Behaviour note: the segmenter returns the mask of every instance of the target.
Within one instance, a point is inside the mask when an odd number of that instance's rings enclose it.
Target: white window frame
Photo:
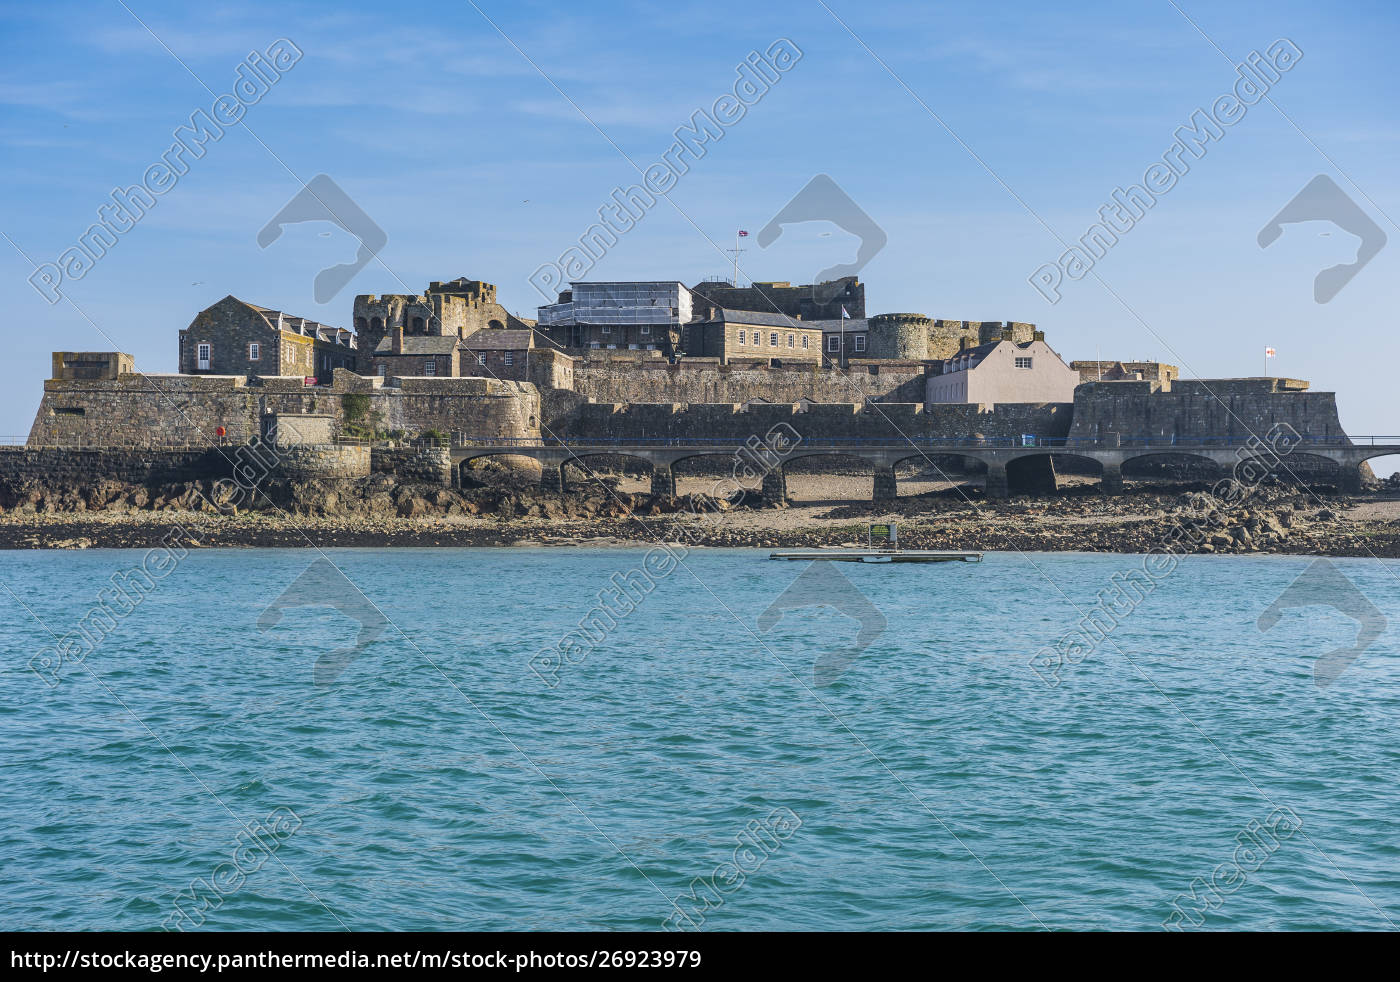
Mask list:
[[[739,329],[737,336],[737,342],[739,345],[743,345],[747,343],[747,334],[745,330]]]
[[[840,349],[840,337],[835,335],[828,338],[828,353],[838,353]]]
[[[651,325],[642,325],[640,328],[640,334],[643,336],[649,336],[651,333]]]
[[[436,358],[432,357],[425,360],[423,367],[423,374],[426,376],[436,376]]]
[[[212,362],[212,343],[199,343],[196,350],[197,358],[197,368],[204,370],[210,369]]]
[[[777,347],[779,344],[779,336],[778,332],[770,332],[769,339],[769,347]]]
[[[377,365],[377,375],[382,378],[387,376],[387,365],[383,362],[379,362]]]
[[[795,336],[792,332],[787,335],[787,347],[790,349],[795,349]]]
[[[478,365],[485,366],[487,363],[487,357],[485,353],[477,353],[477,361]]]
[[[248,349],[248,359],[251,361],[260,361],[260,342],[249,342]]]
[[[861,334],[854,335],[853,346],[853,350],[856,352],[861,352],[865,351],[865,335]]]
[[[803,335],[801,345],[802,349],[806,350],[809,349],[809,338],[807,335]]]
[[[611,325],[600,325],[600,333],[603,335],[611,335]]]
[[[1020,369],[1033,369],[1033,356],[1017,356],[1015,359],[1015,368]]]
[[[503,364],[508,367],[513,366],[513,351],[507,351],[503,353]]]

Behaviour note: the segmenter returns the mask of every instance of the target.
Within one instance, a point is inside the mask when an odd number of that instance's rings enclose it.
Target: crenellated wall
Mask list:
[[[945,442],[973,439],[1016,441],[1027,434],[1048,438],[1065,437],[1070,429],[1071,404],[1002,404],[993,409],[974,405],[942,405],[926,407],[923,403],[833,404],[735,404],[587,404],[578,406],[575,416],[555,434],[566,439],[596,439],[621,441],[680,440],[742,441],[755,434],[761,436],[776,426],[788,426],[804,439],[895,441],[907,438]]]
[[[804,399],[816,402],[864,402],[868,397],[892,401],[923,401],[923,367],[920,363],[907,361],[871,361],[850,366],[849,371],[817,366],[770,368],[763,364],[734,363],[723,366],[713,359],[686,359],[674,364],[660,358],[580,358],[573,365],[573,390],[580,396],[600,403],[627,402],[701,403],[766,401],[776,403],[794,403]]]

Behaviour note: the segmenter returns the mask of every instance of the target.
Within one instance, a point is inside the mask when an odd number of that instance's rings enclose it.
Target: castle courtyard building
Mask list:
[[[993,406],[1003,403],[1073,403],[1076,385],[1080,382],[1079,372],[1069,366],[1038,336],[1025,344],[1008,339],[970,347],[934,366],[937,373],[929,376],[926,383],[926,403],[967,403]]]
[[[230,295],[197,314],[189,326],[179,332],[178,372],[186,375],[294,376],[315,378],[319,384],[329,384],[336,368],[355,368],[357,352],[351,332],[243,301]]]
[[[719,358],[721,365],[744,360],[775,360],[782,364],[819,364],[821,360],[822,331],[818,328],[785,315],[754,311],[711,309],[706,312],[705,319],[689,324],[684,330],[684,349],[687,356]]]

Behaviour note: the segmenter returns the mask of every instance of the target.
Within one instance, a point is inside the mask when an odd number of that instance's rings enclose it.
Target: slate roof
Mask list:
[[[449,336],[432,336],[411,335],[403,337],[402,356],[450,355],[456,348],[459,343],[457,338]],[[385,336],[375,348],[375,355],[394,356],[392,336]]]

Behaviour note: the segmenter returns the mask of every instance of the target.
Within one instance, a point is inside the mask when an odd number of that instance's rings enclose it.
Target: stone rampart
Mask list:
[[[890,441],[908,438],[952,443],[963,440],[1015,441],[1027,434],[1050,439],[1065,437],[1070,429],[1071,404],[1000,404],[993,409],[978,405],[946,404],[926,407],[923,403],[749,404],[645,404],[589,403],[578,406],[575,416],[554,433],[564,439],[596,439],[622,442],[660,440],[734,440],[742,442],[750,435],[763,435],[776,426],[787,426],[805,439]]]

